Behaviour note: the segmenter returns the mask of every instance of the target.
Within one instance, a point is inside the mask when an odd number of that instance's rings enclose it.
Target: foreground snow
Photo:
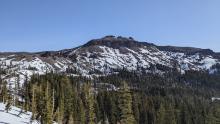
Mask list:
[[[28,124],[30,123],[30,119],[32,114],[31,112],[26,112],[19,115],[19,114],[21,110],[20,108],[15,107],[11,107],[11,110],[7,113],[5,110],[5,104],[1,103],[0,104],[0,124]],[[37,122],[33,122],[32,124],[37,124]]]

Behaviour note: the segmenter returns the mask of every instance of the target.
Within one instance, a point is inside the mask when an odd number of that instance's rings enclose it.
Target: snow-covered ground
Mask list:
[[[29,124],[30,122],[30,120],[32,113],[30,112],[23,113],[19,115],[19,114],[21,110],[20,108],[15,107],[11,107],[11,110],[7,113],[5,110],[5,104],[1,103],[0,104],[0,124]],[[37,124],[37,122],[33,122],[32,124]]]
[[[11,107],[10,111],[6,112],[5,109],[5,104],[1,103],[0,104],[0,124],[41,124],[40,122],[36,121],[37,120],[31,121],[31,119],[32,113],[30,112],[24,112],[24,111],[20,114],[19,114],[21,111],[21,109],[13,106]],[[55,122],[53,122],[53,124],[58,124]]]
[[[6,112],[5,109],[5,104],[1,103],[0,104],[0,124],[41,124],[40,122],[36,121],[37,120],[31,121],[31,119],[32,113],[30,112],[24,112],[24,111],[20,114],[19,114],[21,111],[21,109],[13,106],[11,107],[10,111]],[[58,124],[55,122],[53,122],[53,124]]]
[[[211,98],[213,103],[215,101],[220,101],[220,97],[213,97]]]

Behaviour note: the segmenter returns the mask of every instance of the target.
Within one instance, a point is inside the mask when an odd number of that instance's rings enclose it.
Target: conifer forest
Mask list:
[[[22,108],[20,112],[21,114],[26,111],[32,111],[32,120],[37,120],[43,124],[51,124],[56,121],[59,124],[220,124],[220,104],[218,100],[213,100],[211,98],[220,94],[220,73],[210,74],[206,72],[187,71],[185,74],[181,74],[175,70],[168,70],[163,76],[156,74],[141,74],[134,71],[132,73],[125,70],[120,70],[119,73],[107,76],[103,76],[90,78],[81,76],[73,76],[65,74],[49,73],[42,75],[34,74],[30,80],[26,79],[23,85],[19,84],[19,78],[13,88],[6,81],[0,80],[1,93],[0,96],[0,102],[6,103],[6,110],[10,110],[11,105]]]

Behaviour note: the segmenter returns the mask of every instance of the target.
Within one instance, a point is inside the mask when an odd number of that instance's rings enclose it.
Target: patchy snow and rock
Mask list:
[[[218,71],[212,66],[220,62],[219,58],[217,58],[212,54],[204,54],[204,52],[197,52],[190,54],[186,52],[171,51],[167,50],[165,51],[161,50],[155,45],[138,42],[131,39],[120,37],[119,38],[113,37],[106,37],[101,39],[93,40],[82,46],[76,48],[63,50],[59,51],[53,51],[37,53],[0,53],[0,68],[3,72],[2,78],[14,85],[19,79],[20,84],[23,84],[27,77],[29,80],[32,74],[44,74],[48,72],[66,73],[66,72],[70,75],[81,75],[89,77],[95,75],[104,75],[108,74],[117,73],[117,70],[124,69],[131,71],[138,71],[148,73],[154,72],[155,73],[163,73],[163,70],[159,70],[164,67],[169,68],[176,68],[183,73],[187,70],[194,70],[198,71],[203,70],[212,73]],[[184,47],[180,49],[183,51]]]

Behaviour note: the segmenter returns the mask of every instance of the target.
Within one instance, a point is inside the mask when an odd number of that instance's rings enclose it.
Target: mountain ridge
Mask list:
[[[135,40],[131,37],[128,38],[120,36],[117,37],[113,36],[107,36],[99,39],[94,39],[81,46],[73,48],[56,51],[46,51],[30,53],[31,52],[12,52],[0,53],[0,68],[5,74],[2,78],[11,82],[15,82],[17,77],[12,75],[18,75],[20,79],[25,80],[26,75],[29,77],[34,74],[44,74],[48,72],[67,73],[73,75],[81,75],[85,76],[98,75],[106,75],[114,73],[121,69],[125,69],[129,71],[136,71],[142,73],[150,73],[154,72],[161,74],[168,68],[174,68],[180,71],[181,74],[188,70],[203,71],[215,72],[214,64],[215,65],[220,63],[220,54],[213,51],[209,49],[205,49],[189,47],[162,46],[158,46],[152,43],[142,42]]]
[[[72,50],[81,47],[87,47],[93,45],[106,45],[108,42],[109,41],[119,42],[124,40],[129,41],[127,43],[131,42],[137,44],[148,46],[154,46],[158,48],[160,50],[164,51],[181,52],[186,52],[188,49],[191,52],[195,53],[200,52],[208,51],[209,54],[220,54],[220,52],[216,52],[208,48],[208,49],[194,47],[188,46],[181,47],[183,46],[166,45],[162,46],[147,42],[134,40],[134,38],[132,37],[127,37],[117,36],[117,37],[113,35],[107,35],[107,36],[97,39],[93,39],[89,41],[82,45],[76,47],[63,49],[59,50],[49,50],[51,51],[46,50],[35,52],[30,52],[26,51],[22,52],[0,52],[0,55],[5,54],[38,54],[48,52],[59,52],[67,50]]]

